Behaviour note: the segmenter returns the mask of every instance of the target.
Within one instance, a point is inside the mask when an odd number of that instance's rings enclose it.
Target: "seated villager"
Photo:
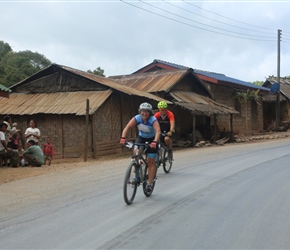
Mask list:
[[[26,151],[24,151],[23,156],[23,157],[28,163],[30,165],[33,167],[35,166],[37,167],[41,167],[44,163],[44,155],[42,149],[37,145],[36,144],[34,140],[29,140],[27,144],[28,147]]]
[[[8,145],[7,143],[8,147],[9,147],[13,149],[18,149],[19,141],[20,137],[19,139],[19,134],[20,130],[18,129],[17,128],[17,123],[13,123],[9,138]]]
[[[23,148],[21,144],[18,144],[18,148],[19,160],[19,165],[23,167],[25,166],[25,159],[23,158],[23,154],[25,150]]]
[[[7,124],[3,122],[3,123],[0,124],[1,140],[1,144],[2,146],[0,147],[1,151],[0,153],[1,155],[1,163],[0,165],[3,165],[2,164],[3,159],[4,161],[5,166],[10,165],[13,167],[18,167],[18,158],[19,158],[17,150],[14,150],[9,147],[7,141],[6,143],[5,133],[7,129]],[[8,160],[10,161],[8,165]],[[3,137],[4,134],[4,139]]]

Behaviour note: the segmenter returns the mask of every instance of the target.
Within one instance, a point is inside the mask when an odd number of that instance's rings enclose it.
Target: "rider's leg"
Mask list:
[[[152,184],[153,182],[153,181],[155,174],[156,169],[155,168],[155,158],[156,157],[152,158],[151,157],[147,159],[148,161],[148,184]]]
[[[164,139],[166,146],[170,151],[172,148],[172,141],[170,137],[168,136],[167,135]]]
[[[164,139],[167,149],[168,147],[168,152],[171,159],[173,158],[172,149],[172,141],[170,137],[168,136],[167,135]]]

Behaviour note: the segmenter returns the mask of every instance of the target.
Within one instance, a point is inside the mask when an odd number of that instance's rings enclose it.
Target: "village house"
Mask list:
[[[174,112],[176,123],[176,132],[174,138],[177,140],[182,140],[190,141],[192,146],[194,146],[197,140],[208,140],[215,141],[217,136],[216,125],[216,116],[226,114],[228,115],[229,123],[232,124],[231,118],[233,114],[237,114],[238,112],[227,106],[217,102],[212,99],[212,93],[208,88],[196,75],[191,68],[186,69],[179,69],[150,71],[143,73],[135,73],[130,75],[112,76],[108,78],[116,80],[117,81],[124,86],[129,86],[129,87],[157,95],[173,103],[175,105],[169,105],[169,109]]]
[[[269,88],[272,95],[263,97],[264,119],[264,129],[268,131],[271,130],[275,130],[277,127],[276,121],[277,105],[277,94],[279,94],[279,103],[280,107],[279,108],[280,114],[279,119],[281,128],[287,130],[290,126],[290,79],[286,77],[280,78],[280,84],[278,85],[277,77],[271,76],[266,79],[263,85],[263,87]]]
[[[0,84],[0,97],[9,98],[9,95],[11,91],[10,89]]]
[[[115,83],[114,80],[106,78],[61,65],[53,64],[11,87],[12,92],[9,99],[5,98],[0,98],[0,114],[2,118],[6,115],[10,115],[13,121],[17,122],[20,130],[22,131],[22,142],[23,140],[23,133],[28,126],[31,119],[35,119],[41,132],[40,146],[43,145],[47,137],[50,137],[55,149],[55,158],[84,157],[96,157],[100,155],[119,153],[124,151],[119,142],[122,130],[127,123],[133,116],[137,114],[140,103],[147,101],[151,102],[155,107],[159,101],[165,100],[160,97],[125,86]],[[136,137],[137,130],[133,130],[128,137]]]
[[[264,121],[263,112],[262,97],[270,94],[268,88],[258,86],[252,83],[236,79],[223,75],[225,74],[214,73],[195,69],[193,70],[196,75],[209,89],[213,95],[214,100],[231,108],[238,111],[231,119],[230,114],[222,114],[217,116],[217,124],[219,131],[225,135],[230,134],[233,127],[233,134],[251,134],[258,133],[264,130]],[[164,70],[189,69],[187,67],[159,60],[154,60],[154,61],[131,74],[134,74]]]

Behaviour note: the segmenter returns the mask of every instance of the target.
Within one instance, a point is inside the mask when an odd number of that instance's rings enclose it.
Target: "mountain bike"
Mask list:
[[[165,173],[169,173],[172,167],[173,161],[172,154],[171,157],[168,153],[168,149],[165,144],[160,140],[158,144],[158,162],[158,166],[163,165],[163,169]],[[168,133],[165,132],[161,133],[161,136],[165,137],[167,134]]]
[[[144,157],[141,151],[141,147],[144,147],[144,153],[146,153],[147,148],[151,147],[149,143],[142,143],[126,142],[125,145],[128,148],[132,150],[137,145],[136,154],[131,157],[131,162],[128,167],[126,172],[124,181],[123,190],[124,201],[129,205],[133,203],[138,187],[142,184],[144,196],[148,197],[151,196],[155,186],[156,179],[156,173],[152,185],[152,190],[148,192],[146,188],[148,177],[148,169],[147,156]]]

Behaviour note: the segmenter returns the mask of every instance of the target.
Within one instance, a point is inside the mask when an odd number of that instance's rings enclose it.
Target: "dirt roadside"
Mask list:
[[[58,159],[53,160],[50,166],[46,165],[39,167],[20,167],[16,168],[8,167],[0,167],[0,185],[11,182],[32,177],[46,174],[54,172],[66,171],[71,169],[84,167],[94,165],[99,165],[105,161],[112,160],[112,155],[106,157],[102,157],[98,159],[88,159],[85,163],[82,158],[78,159],[72,158],[74,159]],[[290,132],[280,132],[263,135],[249,136],[245,136],[241,137],[242,142],[239,142],[243,144],[248,143],[258,143],[267,140],[281,140],[290,139]],[[117,156],[113,157],[113,158],[118,159],[129,157],[130,153],[128,151],[128,155]],[[236,145],[238,143],[227,143],[226,146]],[[213,145],[210,147],[222,147],[217,145]],[[198,148],[195,150],[202,150],[202,148]],[[183,150],[179,148],[175,150]]]

